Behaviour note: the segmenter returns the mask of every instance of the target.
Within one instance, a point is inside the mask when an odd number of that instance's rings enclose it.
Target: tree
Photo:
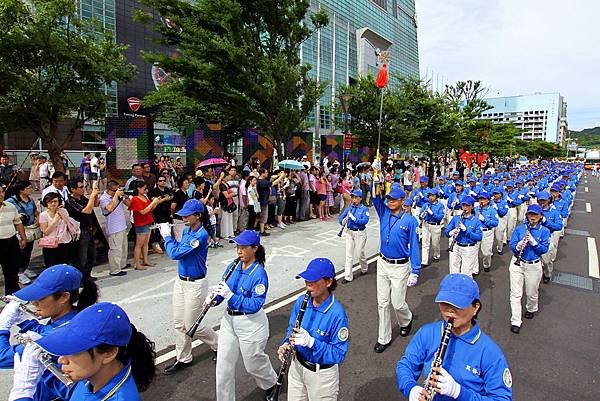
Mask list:
[[[312,15],[310,25],[304,20],[309,10],[309,0],[204,0],[193,2],[174,0],[140,0],[170,22],[168,26],[155,19],[151,22],[148,13],[137,13],[136,18],[140,22],[153,23],[155,31],[161,34],[158,43],[177,49],[178,54],[174,56],[154,53],[145,55],[146,60],[159,63],[161,67],[173,75],[175,81],[160,88],[158,92],[165,90],[174,91],[197,104],[192,110],[183,110],[184,113],[201,113],[212,110],[234,122],[243,121],[261,129],[264,135],[273,142],[281,160],[285,153],[284,145],[295,131],[303,128],[304,122],[323,92],[324,85],[309,77],[310,66],[300,64],[300,45],[318,29],[328,23],[328,16],[322,11]],[[203,119],[196,114],[195,119]]]
[[[127,62],[124,54],[125,46],[115,45],[113,33],[104,31],[96,24],[78,19],[76,5],[73,0],[3,0],[0,4],[0,73],[3,78],[0,84],[0,123],[7,129],[26,129],[35,133],[42,141],[56,169],[62,172],[60,153],[88,120],[104,118],[108,97],[100,89],[114,82],[123,82],[131,79],[136,69]],[[61,144],[56,142],[60,123],[68,123],[68,132]]]

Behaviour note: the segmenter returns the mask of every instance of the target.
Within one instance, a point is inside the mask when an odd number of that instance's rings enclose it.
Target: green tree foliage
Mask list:
[[[143,100],[163,110],[167,104],[171,115],[179,115],[196,122],[218,119],[226,124],[245,124],[262,129],[266,137],[272,140],[281,159],[285,153],[284,145],[295,131],[302,129],[305,120],[323,93],[324,85],[309,77],[310,66],[300,64],[300,45],[318,29],[328,23],[328,16],[323,11],[312,15],[311,24],[306,24],[305,20],[309,7],[309,0],[200,0],[193,2],[177,0],[141,0],[161,16],[170,20],[170,27],[145,13],[138,13],[136,20],[154,24],[154,28],[160,35],[159,43],[177,50],[177,55],[159,54],[144,54],[148,61],[157,63],[175,78],[154,93]],[[174,98],[186,99],[181,109],[178,102],[169,102]]]
[[[591,128],[585,129],[581,131],[569,131],[568,137],[573,139],[577,141],[578,146],[587,148],[592,149],[600,149],[600,127]]]
[[[73,0],[1,0],[0,5],[0,73],[3,78],[0,84],[0,122],[7,130],[20,129],[31,130],[41,139],[56,169],[61,170],[60,154],[87,120],[104,118],[108,97],[100,90],[104,85],[129,80],[135,73],[134,67],[125,61],[125,46],[115,45],[112,32],[105,32],[96,24],[78,19],[76,5]],[[56,141],[60,123],[68,123],[69,131],[61,145]]]
[[[564,149],[556,144],[548,142],[542,140],[526,141],[520,140],[516,140],[516,146],[519,154],[523,155],[531,159],[541,157],[545,159],[549,159],[562,156],[564,155]]]

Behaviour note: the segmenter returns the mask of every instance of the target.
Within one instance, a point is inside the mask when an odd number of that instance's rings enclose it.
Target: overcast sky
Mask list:
[[[442,82],[454,83],[459,80],[480,80],[489,89],[488,97],[558,92],[564,96],[568,104],[568,121],[570,130],[579,130],[600,125],[600,0],[416,0],[419,42],[421,77],[426,75],[442,88]]]

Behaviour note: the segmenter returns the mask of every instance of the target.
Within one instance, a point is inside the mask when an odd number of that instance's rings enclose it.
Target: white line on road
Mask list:
[[[588,237],[587,240],[588,245],[589,265],[589,276],[595,278],[600,279],[600,270],[599,266],[597,249],[596,245],[596,241],[594,237]]]
[[[298,297],[297,293],[293,293],[292,295],[264,309],[266,313],[268,313],[281,308],[295,301]],[[176,352],[177,351],[173,350],[157,357],[154,364],[158,365],[171,359],[176,356]],[[192,344],[192,348],[195,348],[204,343],[200,340],[194,340]],[[367,260],[368,265],[378,259],[378,253]],[[336,275],[336,279],[340,279],[344,276],[344,272],[342,271]],[[353,268],[353,272],[357,272],[360,268],[360,264],[358,264]]]
[[[592,212],[591,203],[587,202],[586,205],[586,212],[590,213]]]
[[[586,185],[585,190],[585,192],[589,192],[589,189]]]

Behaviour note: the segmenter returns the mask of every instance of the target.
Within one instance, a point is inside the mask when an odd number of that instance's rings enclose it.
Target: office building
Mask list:
[[[480,119],[488,119],[494,123],[505,124],[512,124],[521,131],[519,138],[523,140],[542,140],[553,143],[563,144],[568,130],[567,115],[567,104],[560,93],[551,93],[545,94],[537,93],[532,95],[526,95],[492,98],[485,99],[492,108],[481,114]]]

